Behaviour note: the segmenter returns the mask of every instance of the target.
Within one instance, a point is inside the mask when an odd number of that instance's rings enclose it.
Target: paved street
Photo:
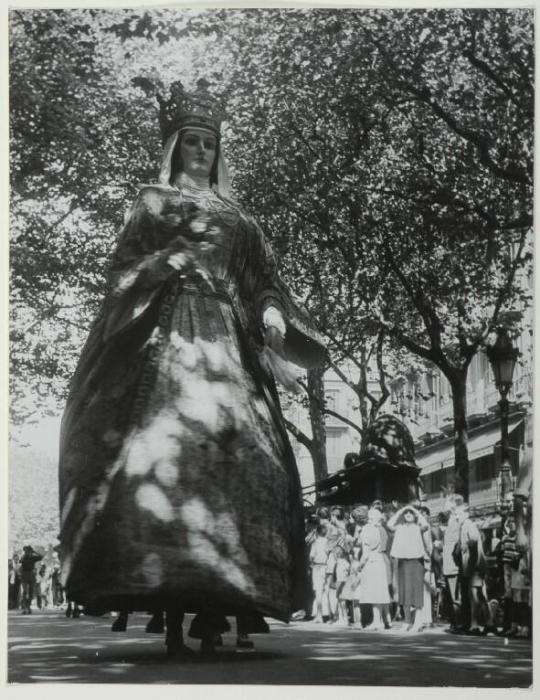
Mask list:
[[[110,633],[111,618],[93,618],[67,619],[62,612],[49,611],[23,617],[19,612],[9,612],[9,681],[13,683],[45,682],[124,683],[218,683],[310,685],[443,685],[489,687],[525,687],[530,685],[532,672],[531,643],[525,640],[506,640],[494,637],[474,638],[449,635],[442,626],[413,636],[393,630],[382,632],[342,629],[333,626],[302,622],[289,624],[271,623],[271,635],[256,636],[257,652],[237,653],[234,646],[234,631],[225,635],[225,645],[214,662],[196,658],[187,662],[171,661],[164,656],[163,636],[145,634],[146,615],[131,615],[127,633]]]

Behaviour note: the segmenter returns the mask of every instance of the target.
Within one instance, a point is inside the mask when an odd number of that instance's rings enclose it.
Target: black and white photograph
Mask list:
[[[9,342],[9,421],[7,481],[6,683],[12,688],[30,684],[144,686],[209,686],[208,692],[293,687],[323,694],[360,689],[532,689],[533,680],[533,435],[535,19],[534,5],[417,7],[383,2],[371,6],[249,5],[18,6],[8,9],[9,231]]]

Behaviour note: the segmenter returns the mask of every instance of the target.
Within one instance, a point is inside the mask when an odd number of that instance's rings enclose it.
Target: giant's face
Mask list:
[[[208,130],[192,128],[187,130],[181,134],[180,152],[183,172],[192,177],[209,177],[216,155],[217,143],[215,135]]]

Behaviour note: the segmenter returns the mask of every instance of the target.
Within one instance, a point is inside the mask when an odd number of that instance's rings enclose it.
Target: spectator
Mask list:
[[[444,511],[448,514],[448,519],[443,541],[442,562],[443,575],[445,580],[445,588],[447,607],[450,623],[450,632],[457,632],[464,631],[465,627],[461,618],[459,600],[459,568],[454,559],[454,552],[459,545],[460,524],[456,515],[456,509],[464,503],[463,497],[458,494],[454,494],[446,499]]]
[[[433,535],[432,528],[428,527],[422,534],[423,538],[425,551],[424,564],[424,590],[423,607],[417,614],[417,624],[421,627],[431,627],[433,624],[432,607],[433,607],[432,591],[434,584],[432,566],[433,544]],[[428,522],[430,515],[430,511],[428,507],[424,506],[420,506],[418,510]]]
[[[391,611],[391,619],[396,621],[402,619],[401,609],[397,601],[397,592],[398,588],[397,579],[397,572],[398,564],[396,559],[390,555],[393,539],[393,532],[388,529],[387,524],[390,519],[397,511],[399,507],[396,501],[393,501],[389,504],[385,504],[383,512],[386,525],[385,529],[388,539],[386,549],[390,564],[389,587],[390,596],[392,601],[390,607]]]
[[[530,638],[530,632],[531,619],[530,596],[531,583],[530,574],[530,555],[529,551],[518,552],[512,567],[511,583],[512,593],[513,615],[513,622],[511,630],[508,636]]]
[[[498,546],[497,554],[500,558],[500,565],[502,566],[503,588],[503,628],[501,634],[506,637],[512,630],[514,617],[513,612],[512,579],[512,571],[513,565],[518,557],[518,551],[516,545],[516,530],[514,516],[508,516],[503,527],[503,534]]]
[[[383,512],[383,506],[382,501],[378,500],[374,500],[371,506],[372,511],[374,509],[379,510],[382,514]]]
[[[335,549],[336,564],[335,575],[336,594],[337,606],[337,624],[344,626],[348,626],[348,618],[346,600],[343,594],[344,588],[349,575],[351,566],[350,563],[349,553],[345,544],[338,544]]]
[[[20,576],[20,569],[19,558],[17,554],[14,554],[12,558],[8,562],[8,608],[12,610],[17,609],[19,602],[20,587],[21,583]]]
[[[331,510],[331,522],[336,532],[336,544],[341,544],[346,536],[347,534],[345,513],[344,509],[340,506],[334,506]]]
[[[433,548],[431,560],[432,566],[433,578],[436,589],[436,619],[440,620],[441,618],[450,619],[449,614],[445,606],[445,581],[443,573],[443,544],[448,521],[448,514],[444,512],[440,512],[437,517],[437,524],[432,528]]]
[[[326,525],[327,529],[327,559],[325,580],[325,584],[323,594],[323,617],[326,612],[327,616],[330,621],[337,619],[337,601],[335,591],[335,582],[334,578],[336,562],[335,558],[334,549],[344,536],[345,530],[345,524],[343,514],[343,509],[337,507],[332,509],[332,512],[323,506],[317,513],[320,523]],[[336,523],[341,521],[336,515],[337,510],[341,512],[343,523],[343,528],[340,528]]]
[[[52,603],[54,607],[59,607],[63,605],[64,601],[63,589],[61,583],[61,573],[60,564],[57,558],[53,563],[53,566],[51,574]]]
[[[428,523],[419,511],[412,506],[408,505],[397,511],[388,522],[388,528],[395,533],[390,554],[398,560],[398,601],[403,607],[407,631],[418,631],[420,627],[420,620],[417,621],[417,612],[422,609],[424,598],[424,571],[425,549],[422,533],[428,529]]]
[[[354,540],[355,546],[360,547],[360,538],[361,532],[363,528],[368,521],[369,510],[367,506],[358,506],[352,511],[351,516],[353,521],[355,525],[354,536]]]
[[[325,584],[327,568],[328,550],[328,542],[327,538],[328,528],[326,524],[320,523],[316,529],[316,537],[311,546],[309,556],[311,571],[312,586],[314,598],[314,603],[313,610],[315,614],[314,622],[319,623],[323,622],[323,597],[325,590]]]
[[[317,527],[319,523],[319,519],[317,514],[311,514],[306,518],[305,527],[306,533],[305,540],[308,551],[312,544],[315,540],[317,532]]]
[[[381,516],[377,525],[381,541],[380,550],[384,561],[386,572],[387,588],[389,596],[389,603],[382,604],[382,615],[385,629],[390,629],[392,617],[390,611],[390,604],[393,599],[393,575],[391,559],[388,553],[390,546],[390,537],[385,525],[385,516],[382,507],[375,507],[375,503],[381,502],[374,502],[374,506],[372,510],[380,512]]]
[[[316,513],[310,513],[305,520],[305,543],[308,556],[312,545],[316,538],[317,534],[317,527],[319,523],[319,519]],[[315,615],[315,600],[313,596],[313,591],[311,588],[309,592],[306,596],[305,605],[305,609],[297,611],[291,616],[291,620],[299,620],[303,619],[305,621],[312,620]],[[311,572],[310,574],[310,582],[311,580]]]
[[[460,536],[462,577],[461,581],[462,593],[462,603],[465,607],[464,614],[465,623],[468,627],[467,634],[474,636],[484,635],[483,626],[487,619],[487,602],[483,593],[485,575],[486,571],[486,562],[481,534],[477,526],[470,518],[469,505],[464,503],[455,511],[461,525]]]
[[[359,593],[360,587],[360,577],[359,568],[362,549],[361,548],[361,534],[363,527],[368,523],[368,510],[367,506],[359,506],[352,511],[351,515],[354,525],[354,531],[352,549],[350,557],[351,563],[349,575],[342,590],[342,598],[350,602],[351,608],[351,625],[354,627],[362,627],[361,602]]]
[[[355,546],[350,556],[349,574],[341,591],[341,597],[349,607],[350,612],[349,617],[351,627],[358,628],[362,628],[361,611],[359,593],[360,576],[359,569],[360,551],[359,547]]]
[[[389,625],[388,606],[390,602],[388,587],[387,569],[381,549],[381,536],[379,528],[382,518],[382,513],[376,509],[371,509],[368,515],[368,521],[361,530],[361,537],[362,555],[357,569],[360,575],[359,598],[362,604],[371,604],[373,612],[373,620],[368,629],[375,630],[382,630],[385,626]],[[385,606],[386,616],[383,620],[383,606]]]
[[[37,606],[40,610],[46,607],[49,603],[50,587],[50,571],[46,565],[42,563],[37,569],[35,583],[35,594]]]
[[[516,522],[514,516],[509,515],[504,524],[502,537],[498,547],[498,555],[503,574],[504,587],[503,604],[503,625],[500,634],[507,637],[525,637],[530,636],[530,580],[529,561],[530,553],[527,549],[519,550],[517,544]]]
[[[22,614],[32,614],[31,604],[35,593],[36,577],[35,567],[36,563],[42,559],[42,555],[38,554],[30,545],[26,545],[23,549],[23,555],[21,559],[21,573],[22,595],[21,609]]]

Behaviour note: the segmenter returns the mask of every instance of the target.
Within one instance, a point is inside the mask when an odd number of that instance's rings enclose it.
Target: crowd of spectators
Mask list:
[[[519,551],[516,545],[514,518],[510,515],[505,519],[498,536],[488,540],[471,516],[469,508],[460,495],[453,495],[446,500],[443,511],[436,515],[417,501],[402,506],[375,501],[369,506],[358,506],[348,510],[340,506],[322,507],[308,518],[306,540],[309,550],[313,603],[305,619],[357,629],[382,630],[392,629],[412,633],[443,623],[448,624],[451,633],[475,636],[497,634],[512,637],[531,637],[531,608],[530,551]]]
[[[496,537],[486,538],[471,515],[469,508],[460,495],[447,498],[443,511],[435,515],[417,501],[402,506],[374,501],[370,506],[360,505],[348,510],[340,506],[320,508],[308,518],[306,526],[312,587],[312,606],[304,619],[346,627],[379,631],[391,629],[407,632],[419,632],[438,623],[448,623],[450,632],[475,636],[498,634],[510,637],[531,637],[531,553],[516,546],[516,527],[512,514],[506,517]],[[60,561],[53,545],[41,554],[28,544],[8,560],[8,604],[10,609],[30,615],[34,606],[40,610],[48,608],[65,610],[67,616],[80,617],[81,608],[67,600],[61,582]],[[115,624],[125,630],[125,622],[121,614]]]
[[[12,556],[8,561],[8,609],[13,610],[20,610],[21,614],[32,614],[33,609],[43,610],[47,608],[65,610],[67,616],[79,617],[81,613],[81,608],[66,600],[61,581],[61,570],[59,558],[57,553],[52,545],[40,552],[36,551],[31,545],[25,545],[20,552],[14,552]]]

